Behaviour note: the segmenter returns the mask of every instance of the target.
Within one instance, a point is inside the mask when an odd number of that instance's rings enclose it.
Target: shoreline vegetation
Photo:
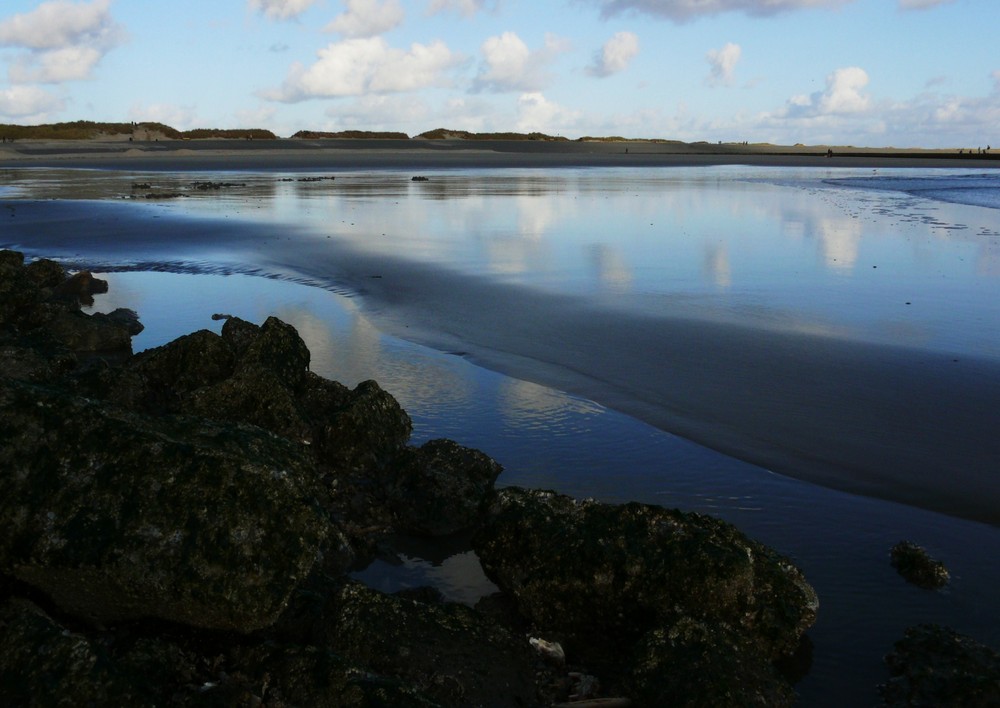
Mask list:
[[[134,168],[144,158],[172,167],[207,162],[213,167],[294,167],[309,166],[391,168],[413,166],[433,168],[615,166],[653,166],[723,164],[902,167],[964,167],[970,164],[1000,166],[1000,153],[987,146],[945,148],[840,146],[836,145],[779,145],[746,141],[688,142],[658,138],[627,138],[619,136],[585,136],[574,139],[540,133],[495,132],[483,133],[437,128],[411,137],[405,133],[357,130],[329,131],[301,130],[286,138],[260,128],[178,130],[162,123],[103,123],[79,121],[31,126],[0,124],[0,165],[71,166],[100,162],[103,166],[116,167],[122,159]]]

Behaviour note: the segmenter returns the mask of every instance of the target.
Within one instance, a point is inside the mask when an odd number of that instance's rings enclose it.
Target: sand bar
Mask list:
[[[392,169],[608,167],[616,166],[655,167],[737,164],[766,166],[881,167],[1000,167],[1000,153],[976,154],[954,150],[914,150],[815,146],[784,146],[638,141],[618,142],[536,141],[404,140],[335,139],[315,140],[283,139],[243,141],[225,140],[166,140],[146,142],[99,141],[21,141],[0,145],[0,166],[90,167],[95,168],[148,170],[303,169]]]

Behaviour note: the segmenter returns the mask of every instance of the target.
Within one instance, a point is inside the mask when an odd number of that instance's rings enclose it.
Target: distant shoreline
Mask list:
[[[227,139],[138,141],[104,140],[76,140],[50,141],[26,139],[0,144],[0,167],[54,167],[143,170],[362,169],[431,169],[696,166],[731,165],[879,168],[960,168],[991,169],[1000,167],[1000,152],[981,153],[941,150],[692,143],[648,141],[542,141],[520,140],[326,139],[231,140]]]

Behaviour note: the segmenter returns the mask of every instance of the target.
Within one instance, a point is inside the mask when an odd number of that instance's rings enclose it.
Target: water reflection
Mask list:
[[[3,198],[116,199],[131,195],[133,184],[147,181],[159,191],[179,190],[191,196],[144,206],[177,214],[252,220],[256,228],[273,227],[273,236],[254,243],[255,252],[280,258],[289,238],[326,241],[333,264],[353,254],[394,257],[585,298],[614,296],[618,307],[641,310],[657,297],[693,303],[717,313],[760,313],[759,323],[796,322],[811,330],[844,333],[851,337],[902,344],[915,339],[894,334],[918,331],[927,346],[961,350],[973,343],[977,354],[1000,355],[1000,331],[983,333],[981,323],[993,320],[1000,297],[1000,238],[996,210],[937,202],[902,192],[862,190],[856,180],[871,176],[845,170],[720,168],[446,171],[429,173],[427,181],[414,182],[408,172],[287,173],[133,173],[69,170],[5,170],[12,192]],[[245,185],[209,190],[191,189],[195,180]],[[344,287],[362,289],[360,282],[342,282]],[[913,302],[906,312],[896,306]]]

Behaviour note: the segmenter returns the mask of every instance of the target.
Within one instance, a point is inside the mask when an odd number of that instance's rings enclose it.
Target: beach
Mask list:
[[[338,306],[324,300],[300,317],[321,332],[309,344],[333,341],[315,362],[335,373],[346,347],[358,372],[399,377],[427,428],[481,447],[508,466],[508,484],[540,483],[621,501],[636,498],[719,514],[798,560],[821,594],[815,672],[804,681],[806,696],[864,697],[863,685],[831,690],[845,670],[869,687],[878,678],[880,655],[908,623],[940,618],[995,644],[1000,625],[988,599],[997,580],[988,559],[998,546],[1000,351],[996,346],[991,266],[998,211],[961,205],[926,218],[927,204],[908,194],[845,191],[821,181],[881,171],[987,170],[997,162],[928,155],[824,156],[826,150],[722,152],[715,146],[578,144],[500,145],[275,144],[206,142],[202,144],[6,145],[0,167],[14,193],[5,196],[3,245],[109,272],[119,271],[124,292],[162,301],[134,304],[147,326],[183,318],[171,298],[211,281],[211,290],[191,310],[218,307],[296,310],[294,287],[347,298],[351,324],[338,335],[324,319]],[[921,594],[898,581],[887,561],[888,545],[904,534],[929,545],[957,569],[951,595]],[[712,228],[749,235],[712,251],[658,239],[693,230],[701,217],[677,218],[652,237],[608,238],[616,226],[631,234],[677,210],[720,215],[731,204],[734,213]],[[799,261],[768,272],[770,254],[740,256],[773,230],[817,229]],[[213,196],[169,201],[130,199],[130,183],[161,179],[165,190],[184,190],[198,175],[245,185]],[[659,281],[685,278],[685,269],[643,276],[642,253],[693,262],[698,282],[679,294]],[[504,409],[505,431],[489,433],[493,414],[471,414],[452,399],[476,400],[487,410],[508,386],[525,392],[521,405]],[[814,213],[773,216],[763,206],[789,199],[781,180],[813,180],[790,194],[819,203]],[[778,317],[775,303],[796,302],[801,283],[822,278],[827,299],[812,308],[796,303],[798,318]],[[584,261],[573,262],[550,237],[592,227]],[[957,295],[942,287],[975,257],[976,286]],[[917,245],[902,255],[863,231],[872,227],[879,238],[897,228]],[[357,343],[359,335],[396,351],[391,364]],[[557,454],[542,453],[548,433],[573,439]],[[536,431],[520,430],[512,421],[533,416],[548,420]],[[740,263],[761,268],[759,279],[740,286]],[[152,284],[147,272],[184,273],[185,280]],[[416,384],[402,373],[410,359],[422,362]],[[428,393],[427,371],[452,372]],[[600,480],[602,465],[581,471],[597,457],[618,477]],[[725,454],[689,452],[684,438]],[[957,301],[969,321],[947,324]],[[813,250],[822,256],[814,272],[803,272]],[[322,175],[337,177],[326,184],[296,181]],[[505,222],[495,212],[517,208],[517,217]],[[670,454],[689,469],[671,471]],[[472,244],[459,240],[466,230],[478,234]],[[949,270],[925,265],[945,258]],[[848,656],[859,642],[864,660]],[[604,207],[602,189],[617,195]]]

